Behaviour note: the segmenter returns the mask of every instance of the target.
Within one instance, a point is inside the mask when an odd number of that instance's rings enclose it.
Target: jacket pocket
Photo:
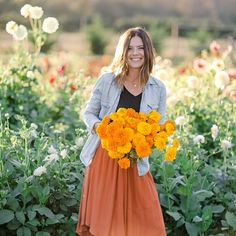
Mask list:
[[[147,109],[148,111],[153,110],[158,110],[158,106],[159,107],[157,103],[150,103],[148,104],[147,105]]]
[[[99,114],[99,118],[101,119],[107,114],[110,107],[110,106],[109,102],[105,101],[101,101],[101,109]]]

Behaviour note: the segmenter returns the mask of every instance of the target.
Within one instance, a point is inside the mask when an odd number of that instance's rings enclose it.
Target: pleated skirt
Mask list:
[[[165,236],[166,234],[162,213],[158,197],[153,178],[150,172],[143,176],[138,176],[137,164],[126,170],[119,167],[117,161],[109,157],[106,150],[104,150],[99,144],[92,162],[86,170],[82,190],[79,212],[78,223],[76,229],[77,234],[81,236]]]

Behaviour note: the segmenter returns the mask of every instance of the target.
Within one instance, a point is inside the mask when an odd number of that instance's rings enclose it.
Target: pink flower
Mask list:
[[[195,59],[193,63],[194,67],[194,69],[198,71],[199,72],[205,72],[205,71],[207,67],[207,62],[203,59],[198,58],[196,59]]]
[[[49,82],[52,86],[53,85],[56,79],[54,75],[50,75],[49,80]]]
[[[65,64],[62,64],[61,66],[56,69],[59,76],[63,76],[65,72]]]
[[[220,46],[216,41],[212,41],[209,48],[210,48],[211,53],[214,55],[219,55],[220,51]]]

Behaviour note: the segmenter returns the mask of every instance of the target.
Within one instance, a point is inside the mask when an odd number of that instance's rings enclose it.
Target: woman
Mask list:
[[[147,113],[152,109],[156,109],[161,115],[160,123],[163,123],[165,118],[165,112],[166,92],[164,84],[159,80],[150,75],[153,67],[154,59],[154,52],[151,41],[147,33],[142,28],[129,28],[120,38],[111,67],[113,72],[104,74],[99,78],[93,90],[92,95],[88,103],[84,114],[85,122],[91,133],[80,155],[81,160],[87,167],[83,186],[80,206],[78,223],[76,231],[81,236],[89,235],[100,236],[161,236],[166,235],[164,223],[159,201],[154,182],[149,170],[149,166],[148,157],[140,159],[138,163],[126,170],[120,168],[115,160],[108,157],[107,151],[102,148],[98,137],[96,133],[96,127],[105,115],[109,114],[121,107],[130,108]]]

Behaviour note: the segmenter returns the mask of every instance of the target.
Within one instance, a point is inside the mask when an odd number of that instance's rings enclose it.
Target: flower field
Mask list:
[[[87,135],[87,131],[82,119],[83,108],[97,77],[90,77],[88,73],[77,65],[86,64],[85,59],[71,53],[66,54],[62,64],[57,53],[45,55],[40,52],[48,37],[57,30],[59,24],[56,18],[49,17],[42,20],[44,11],[40,8],[28,5],[21,8],[21,15],[30,21],[31,29],[12,21],[6,25],[6,30],[13,38],[15,45],[15,52],[8,59],[0,62],[0,236],[7,236],[48,236],[52,235],[69,236],[75,235],[75,229],[82,185],[84,168],[79,159],[79,155]],[[167,119],[175,121],[176,128],[174,135],[169,137],[169,141],[179,139],[179,145],[175,159],[173,162],[163,161],[164,153],[154,149],[150,157],[151,169],[159,195],[168,235],[175,236],[196,236],[200,235],[213,236],[236,236],[236,230],[236,109],[236,66],[231,59],[232,49],[230,45],[224,49],[214,40],[201,54],[191,60],[186,61],[179,66],[174,66],[170,60],[157,57],[153,74],[159,77],[167,86]],[[31,36],[33,44],[28,42]],[[105,66],[101,71],[106,71]]]

